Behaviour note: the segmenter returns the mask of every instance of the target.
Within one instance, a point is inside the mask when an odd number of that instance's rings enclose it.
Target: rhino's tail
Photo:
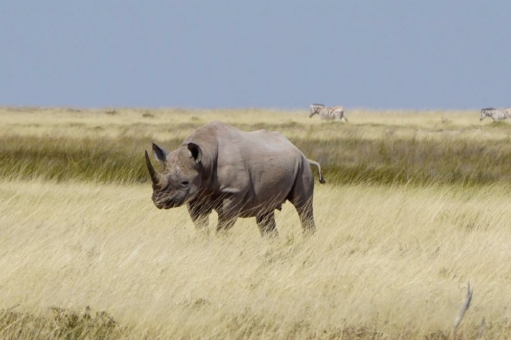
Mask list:
[[[321,168],[320,163],[309,159],[308,160],[311,165],[315,165],[318,169],[319,177],[319,182],[322,184],[326,183],[323,176]]]

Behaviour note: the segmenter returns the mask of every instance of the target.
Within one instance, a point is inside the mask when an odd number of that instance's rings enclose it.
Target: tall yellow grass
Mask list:
[[[474,334],[483,317],[495,326],[486,330],[488,338],[507,338],[511,284],[509,240],[511,211],[503,208],[511,199],[511,193],[496,187],[468,190],[434,187],[424,188],[351,186],[345,187],[317,186],[315,203],[318,234],[303,240],[295,211],[288,203],[276,217],[281,236],[276,240],[261,239],[253,219],[240,219],[230,235],[205,239],[197,237],[185,208],[157,211],[149,201],[151,189],[144,185],[120,186],[41,182],[5,182],[1,184],[0,204],[0,299],[4,308],[16,306],[17,311],[42,313],[51,306],[81,311],[87,306],[108,312],[125,330],[122,337],[135,339],[145,336],[207,338],[244,337],[287,338],[326,337],[361,328],[381,334],[375,338],[423,337],[438,330],[448,333],[464,297],[467,281],[475,287],[472,305],[460,327],[466,334]]]

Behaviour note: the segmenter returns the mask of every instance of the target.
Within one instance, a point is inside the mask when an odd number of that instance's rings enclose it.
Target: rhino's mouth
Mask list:
[[[169,209],[181,206],[182,204],[183,206],[184,201],[177,201],[179,202],[171,201],[166,201],[162,202],[155,202],[156,207],[159,209]]]
[[[180,199],[166,199],[168,200],[160,199],[154,199],[153,197],[153,201],[155,205],[158,209],[169,209],[179,207],[190,201],[194,199],[197,194],[198,193],[196,193],[192,195],[188,195]]]

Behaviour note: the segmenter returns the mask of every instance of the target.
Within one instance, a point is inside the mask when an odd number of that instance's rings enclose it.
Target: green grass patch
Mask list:
[[[505,140],[487,140],[484,145],[474,140],[465,139],[437,140],[402,139],[395,137],[384,139],[366,139],[355,136],[325,140],[310,138],[291,138],[292,142],[300,148],[308,158],[316,160],[322,164],[327,182],[333,184],[348,184],[364,182],[379,184],[445,184],[476,185],[510,181],[511,177],[511,145]],[[150,150],[152,140],[147,137],[138,139],[125,137],[115,138],[94,138],[78,139],[67,137],[54,138],[50,137],[37,137],[5,136],[0,138],[0,177],[8,179],[42,179],[60,181],[71,180],[105,182],[148,182],[149,178],[145,166],[143,154],[145,149]],[[157,142],[170,150],[176,148],[183,140],[170,139]]]

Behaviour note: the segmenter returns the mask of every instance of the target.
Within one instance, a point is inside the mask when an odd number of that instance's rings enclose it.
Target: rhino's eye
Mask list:
[[[189,181],[185,180],[183,181],[182,181],[181,185],[183,188],[187,188],[189,185]]]

